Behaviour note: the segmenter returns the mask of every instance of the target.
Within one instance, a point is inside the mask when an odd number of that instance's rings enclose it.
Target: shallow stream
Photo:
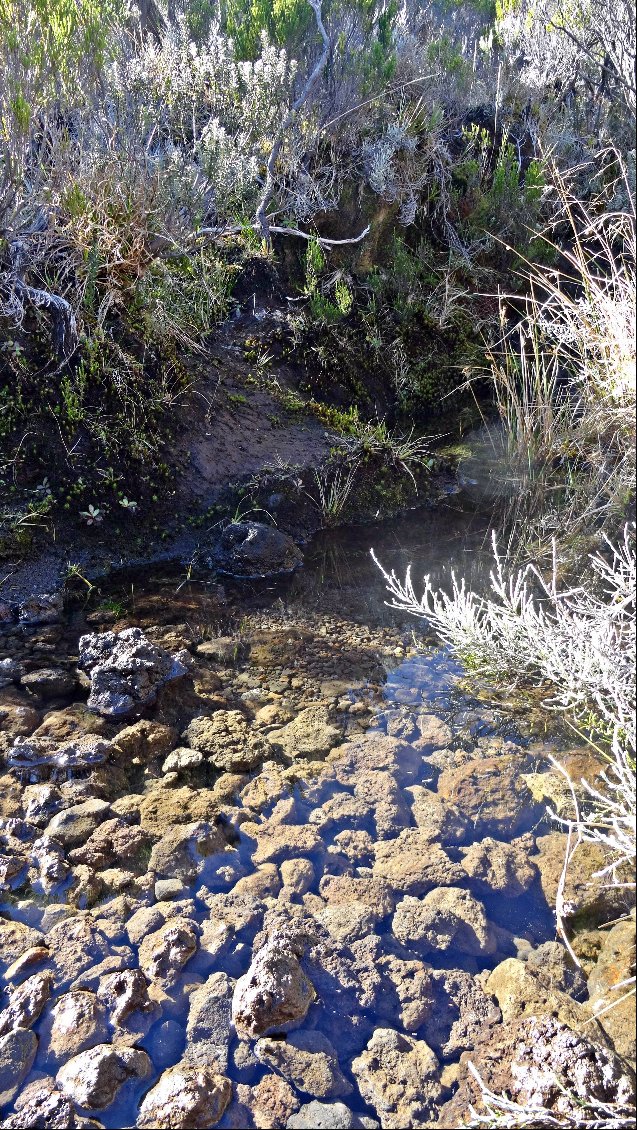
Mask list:
[[[547,771],[548,747],[525,712],[483,687],[479,698],[465,689],[458,664],[427,636],[426,626],[385,606],[384,582],[368,555],[372,545],[386,568],[449,585],[453,568],[474,588],[486,589],[491,561],[489,514],[462,492],[439,507],[374,527],[319,534],[306,549],[304,566],[290,581],[237,586],[166,570],[154,577],[127,576],[73,608],[65,624],[5,633],[2,651],[34,671],[54,667],[73,673],[79,633],[140,625],[155,643],[174,652],[186,646],[195,659],[190,679],[167,686],[147,715],[151,731],[99,723],[92,728],[114,745],[107,764],[89,772],[5,775],[5,854],[19,841],[25,867],[8,875],[1,914],[18,925],[0,952],[11,990],[43,970],[54,974],[33,1029],[39,1042],[16,1095],[9,1098],[10,1126],[26,1125],[29,1098],[57,1084],[78,1110],[107,1127],[172,1124],[148,1090],[176,1063],[213,1067],[235,1085],[220,1126],[307,1126],[316,1115],[298,1110],[313,1101],[346,1104],[352,1119],[329,1125],[425,1126],[453,1091],[454,1064],[501,1016],[485,978],[504,958],[526,956],[556,936],[554,914],[535,863],[536,838],[550,830],[532,782]],[[281,947],[311,986],[307,1001],[287,1000],[290,1022],[252,1016],[237,984],[265,944]],[[82,706],[88,692],[80,686],[58,697],[10,688],[0,692],[4,722],[61,740],[93,726]],[[108,1045],[142,1049],[147,1055],[121,1071],[104,1055],[103,1073],[122,1076],[100,1089],[85,1080],[90,1065],[73,1058]],[[70,868],[58,883],[42,880],[33,844],[57,836]],[[71,833],[59,814],[97,797],[103,809]],[[402,1086],[391,1088],[397,1048],[370,1047],[376,1029],[392,1033],[406,1065]],[[144,976],[136,999],[122,1003],[130,987],[112,976],[141,968]],[[81,919],[90,926],[74,942],[68,930]],[[15,959],[33,949],[33,961],[15,973]]]

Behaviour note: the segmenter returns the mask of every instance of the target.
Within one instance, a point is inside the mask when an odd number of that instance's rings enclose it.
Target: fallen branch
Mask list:
[[[316,242],[321,248],[328,249],[334,247],[355,244],[360,242],[370,233],[370,224],[359,235],[344,239],[331,239],[319,236],[313,233],[305,232],[297,228],[273,225],[268,224],[268,231],[269,235],[275,234],[280,235],[289,235]],[[250,225],[236,225],[217,227],[209,227],[198,229],[194,234],[193,238],[205,236],[220,238],[226,236],[239,234],[247,229],[254,230],[262,230],[261,225],[255,223]]]

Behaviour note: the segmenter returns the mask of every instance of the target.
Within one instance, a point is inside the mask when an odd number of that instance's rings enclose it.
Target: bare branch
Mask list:
[[[318,30],[323,41],[323,51],[316,65],[309,76],[303,89],[282,122],[276,139],[272,147],[266,167],[266,178],[262,194],[255,215],[256,221],[266,244],[271,245],[271,230],[267,213],[267,209],[276,188],[275,172],[276,164],[285,139],[286,132],[293,122],[299,110],[307,100],[319,79],[328,61],[330,46],[330,41],[322,19],[322,0],[307,0],[314,12]]]
[[[370,233],[370,224],[359,235],[344,239],[332,239],[305,232],[300,229],[291,227],[272,225],[268,224],[268,234],[289,235],[315,242],[322,248],[328,250],[334,247],[355,244],[360,242]],[[193,238],[206,236],[220,238],[226,236],[239,234],[245,230],[245,225],[231,225],[218,227],[209,227],[198,229],[194,234]],[[263,230],[260,224],[256,223],[247,226],[252,230]]]

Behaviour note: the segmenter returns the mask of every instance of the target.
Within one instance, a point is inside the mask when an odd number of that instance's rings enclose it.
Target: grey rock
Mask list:
[[[171,827],[153,847],[148,864],[149,871],[162,878],[179,879],[186,883],[192,882],[204,869],[207,858],[227,846],[227,842],[221,828],[204,820],[188,824],[182,824]]]
[[[203,986],[190,995],[188,1019],[186,1033],[186,1045],[183,1057],[184,1062],[210,1066],[221,1073],[225,1073],[228,1066],[228,1050],[232,1032],[231,1019],[232,1000],[235,982],[224,973],[220,972],[211,975]]]
[[[297,1113],[293,1114],[286,1123],[286,1130],[375,1130],[380,1127],[380,1123],[370,1117],[357,1115],[342,1103],[324,1103],[315,1100],[302,1106]]]
[[[21,1028],[17,1028],[0,1038],[0,1108],[13,1099],[30,1070],[35,1058],[38,1043],[36,1035],[32,1031]]]
[[[90,673],[91,687],[87,706],[92,710],[107,717],[125,717],[154,702],[160,688],[175,679],[183,677],[189,671],[182,655],[173,655],[151,643],[139,628],[128,628],[119,633],[90,634],[81,637],[79,643],[80,665]]]
[[[58,623],[61,619],[63,611],[63,598],[61,593],[34,595],[20,603],[18,610],[18,616],[20,623],[28,625],[38,625],[54,623]]]
[[[137,968],[128,968],[106,974],[100,977],[97,998],[108,1014],[110,1023],[115,1027],[122,1027],[131,1017],[141,1013],[152,1016],[153,1021],[156,1017],[156,1007],[148,996],[148,985],[142,971]]]
[[[188,887],[178,878],[166,878],[155,881],[154,889],[155,899],[158,901],[169,900],[182,898],[188,892]]]
[[[186,773],[196,768],[203,763],[204,759],[203,753],[196,749],[192,749],[185,747],[178,747],[167,756],[162,766],[162,771],[164,774],[173,772],[180,773]]]
[[[53,816],[46,829],[46,834],[49,838],[59,841],[64,847],[69,848],[85,843],[100,824],[105,821],[110,813],[110,807],[107,801],[93,798],[71,807],[64,809]]]
[[[97,929],[86,914],[78,914],[76,917],[63,921],[51,929],[46,936],[46,941],[49,948],[50,961],[53,968],[55,984],[58,991],[66,989],[82,974],[92,966],[108,957],[112,949],[111,943],[107,936]]]
[[[526,964],[544,983],[557,990],[568,994],[578,1001],[584,1000],[587,992],[587,983],[581,969],[577,967],[564,945],[558,942],[547,942],[529,951]],[[590,977],[588,988],[592,995],[593,988]],[[630,974],[629,961],[626,972]],[[634,945],[634,932],[632,940]]]
[[[425,1020],[422,1032],[427,1042],[443,1060],[454,1060],[464,1051],[487,1039],[490,1031],[502,1021],[501,1011],[491,996],[487,995],[473,976],[462,969],[431,970],[431,992],[432,1006]]]
[[[634,1104],[634,1080],[619,1059],[608,1050],[555,1018],[533,1016],[501,1027],[490,1033],[489,1039],[461,1058],[461,1068],[469,1057],[486,1085],[497,1094],[505,1092],[513,1101],[523,1106],[543,1107],[550,1111],[557,1124],[577,1124],[582,1118],[582,1104],[599,1103],[630,1107]],[[470,1104],[480,1113],[484,1113],[481,1089],[474,1077],[464,1068],[456,1095],[440,1110],[439,1125],[444,1128],[461,1126]]]
[[[23,781],[37,783],[43,779],[64,782],[78,770],[90,770],[105,762],[111,750],[110,743],[101,738],[90,735],[83,735],[61,743],[49,737],[34,736],[27,738],[17,737],[7,757],[7,763],[13,774]]]
[[[9,657],[0,660],[0,689],[10,685],[14,682],[18,682],[24,673],[24,667],[20,662]]]

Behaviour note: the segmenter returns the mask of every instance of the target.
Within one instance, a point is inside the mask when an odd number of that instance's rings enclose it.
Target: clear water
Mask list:
[[[467,696],[457,684],[462,671],[448,653],[427,639],[427,626],[387,607],[384,583],[368,552],[372,546],[385,567],[401,576],[411,564],[415,581],[427,572],[435,585],[450,586],[452,570],[465,577],[471,588],[486,590],[491,565],[490,514],[466,492],[451,497],[436,510],[418,510],[397,521],[342,531],[323,531],[305,548],[305,566],[286,582],[226,586],[228,603],[220,613],[214,582],[205,576],[185,581],[169,571],[156,578],[129,578],[113,586],[110,599],[127,598],[127,621],[135,623],[137,607],[142,622],[151,623],[149,608],[163,609],[163,622],[196,616],[198,628],[214,635],[239,624],[244,617],[260,617],[262,623],[282,624],[286,617],[315,627],[324,616],[378,629],[399,627],[406,646],[402,656],[385,656],[385,680],[371,686],[353,676],[350,699],[363,698],[374,706],[368,721],[369,732],[383,731],[398,709],[415,715],[424,709],[437,713],[452,726],[454,749],[478,750],[480,738],[498,734],[516,739],[523,749],[528,739],[498,706],[486,706]],[[136,1085],[126,1084],[113,1106],[96,1114],[105,1127],[134,1126],[139,1099],[165,1067],[177,1062],[183,1053],[188,1000],[173,1015],[172,1043],[167,1050],[159,1029],[165,1018],[160,1019],[140,1045],[149,1051],[157,1072],[152,1080]],[[553,915],[536,888],[514,902],[493,897],[485,900],[490,918],[498,924],[528,935],[536,944],[554,935]],[[233,947],[212,969],[198,954],[188,963],[179,981],[183,986],[218,969],[238,978],[248,968],[252,947],[249,943]],[[314,782],[299,781],[294,789],[299,824],[307,821],[317,802]],[[329,1005],[313,1005],[304,1026],[322,1029],[334,1043],[334,1014]],[[475,969],[475,962],[448,950],[441,955],[430,954],[424,959],[429,965]],[[186,895],[195,899],[197,920],[203,921],[210,913],[198,896],[202,882],[199,878]],[[421,774],[415,783],[433,784],[438,771],[423,755]],[[238,853],[247,870],[252,868],[249,846],[239,829]],[[74,612],[70,632],[84,630],[87,608]],[[360,1113],[370,1113],[356,1092],[344,1101]],[[322,791],[320,803],[344,787],[335,781]],[[362,1017],[363,1029],[374,1029],[374,1015]],[[390,932],[390,919],[376,927],[379,935]],[[408,648],[412,632],[415,640],[426,641],[420,649]],[[340,1067],[351,1080],[348,1059]],[[231,1057],[228,1073],[238,1081]],[[494,964],[494,958],[481,961],[484,969]],[[317,858],[317,884],[323,866]],[[375,834],[371,823],[362,829]],[[242,666],[249,672],[249,660]]]

